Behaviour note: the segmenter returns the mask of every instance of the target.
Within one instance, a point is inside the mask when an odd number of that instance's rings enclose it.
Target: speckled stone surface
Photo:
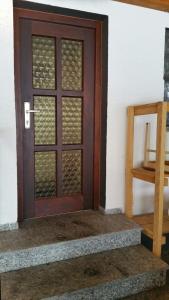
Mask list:
[[[118,280],[115,282],[106,283],[102,285],[99,285],[93,288],[88,288],[73,292],[65,294],[61,296],[49,297],[42,300],[83,300],[81,299],[90,300],[104,300],[121,299],[125,297],[127,295],[132,295],[148,289],[153,288],[159,285],[163,285],[165,280],[166,274],[166,272],[161,273],[157,272],[152,272],[154,273],[148,273],[130,277],[126,279],[122,279]]]
[[[17,230],[19,227],[17,221],[16,223],[11,223],[3,224],[1,225],[0,223],[0,232],[8,231]]]
[[[80,211],[82,212],[73,213],[51,217],[25,221],[23,224],[20,224],[20,229],[12,231],[4,232],[0,232],[0,252],[36,247],[42,245],[52,244],[57,242],[73,240],[91,236],[95,236],[103,234],[116,232],[141,228],[133,222],[127,219],[123,214],[111,215],[105,215],[98,211]]]
[[[136,295],[130,296],[124,299],[127,300],[169,300],[169,272],[168,270],[167,275],[166,284],[162,287],[155,288],[151,290],[142,292]],[[166,241],[167,239],[166,245],[163,245],[162,250],[162,258],[168,265],[169,263],[169,234],[166,235]],[[150,249],[152,249],[152,241],[148,238],[143,235],[142,237],[142,241],[144,245]]]
[[[58,261],[108,250],[139,244],[141,239],[140,228],[132,222],[128,220],[122,215],[103,215],[99,212],[89,211],[76,213],[38,220],[30,221],[25,222],[18,231],[0,233],[0,273],[42,264]]]
[[[159,259],[155,257],[146,249],[140,245],[108,251],[92,255],[85,256],[69,260],[41,266],[5,273],[1,275],[1,300],[26,300],[55,299],[66,300],[85,299],[89,300],[98,299],[118,299],[122,297],[142,291],[142,290],[165,284],[165,275],[168,266]]]
[[[167,277],[166,285],[162,287],[151,289],[153,290],[146,291],[135,295],[129,296],[123,299],[126,300],[168,300],[169,298],[169,274],[168,272]]]

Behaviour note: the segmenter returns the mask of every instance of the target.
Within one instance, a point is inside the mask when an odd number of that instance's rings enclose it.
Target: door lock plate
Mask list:
[[[30,102],[24,102],[24,108],[25,122],[25,129],[30,129],[31,124],[30,115],[32,113],[37,113],[40,111],[36,110],[30,110]]]
[[[30,107],[30,103],[28,102],[24,102],[24,108],[25,122],[25,129],[30,129],[30,112],[29,114]]]

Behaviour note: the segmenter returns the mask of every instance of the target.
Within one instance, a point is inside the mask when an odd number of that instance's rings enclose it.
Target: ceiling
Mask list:
[[[169,12],[169,0],[114,0],[116,1],[130,4],[146,7],[158,10]]]

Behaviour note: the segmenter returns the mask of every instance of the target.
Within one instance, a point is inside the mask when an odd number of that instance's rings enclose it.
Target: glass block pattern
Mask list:
[[[32,36],[32,40],[33,70],[33,86],[34,88],[47,89],[55,89],[55,40],[56,39],[52,38],[37,36]]]
[[[62,89],[65,90],[71,90],[78,91],[82,90],[82,55],[82,42],[80,41],[67,40],[63,39],[61,43],[62,61]]]
[[[82,99],[80,98],[63,97],[62,100],[62,144],[81,144],[82,128]]]
[[[51,152],[35,152],[35,196],[36,198],[43,197],[49,197],[56,196],[56,152],[49,151]]]
[[[82,175],[81,168],[81,150],[73,150],[69,151],[63,151],[62,154],[62,191],[63,195],[70,195],[78,193],[81,193],[81,184],[82,178],[81,180]]]
[[[40,96],[34,96],[34,109],[39,111],[40,112],[34,114],[34,118],[35,138],[35,145],[55,144],[56,142],[56,130],[55,126],[56,120],[55,122],[56,117],[55,98],[56,97]]]

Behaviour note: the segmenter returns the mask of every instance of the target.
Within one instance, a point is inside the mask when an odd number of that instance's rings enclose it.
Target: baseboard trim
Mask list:
[[[107,209],[106,209],[101,206],[99,206],[99,209],[102,213],[107,215],[108,214],[122,214],[122,209],[121,208]]]
[[[8,231],[17,230],[19,228],[18,223],[19,222],[14,222],[16,223],[12,223],[0,224],[0,232],[4,231]]]

